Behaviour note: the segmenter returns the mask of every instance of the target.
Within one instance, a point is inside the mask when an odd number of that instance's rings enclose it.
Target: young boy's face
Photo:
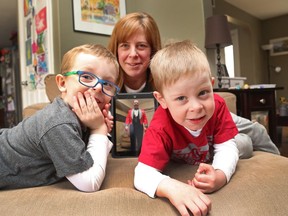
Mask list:
[[[212,116],[214,112],[215,107],[212,84],[212,81],[208,73],[197,73],[194,75],[182,77],[177,81],[173,84],[168,87],[163,87],[163,95],[157,92],[153,94],[164,109],[168,109],[172,116],[175,121],[179,124],[191,130],[198,130],[204,127],[207,122]]]
[[[82,71],[89,72],[94,74],[101,79],[103,79],[115,83],[118,73],[118,72],[113,63],[107,61],[106,59],[89,54],[81,53],[76,57],[75,63],[71,70],[72,71]],[[92,97],[94,97],[96,100],[100,109],[102,110],[106,104],[110,102],[111,98],[103,93],[101,83],[97,84],[94,88],[90,88],[83,85],[79,82],[79,75],[75,75],[67,76],[63,76],[64,82],[65,82],[62,89],[60,89],[62,93],[62,98],[73,108],[73,96],[76,96],[78,92],[84,93],[88,91]]]

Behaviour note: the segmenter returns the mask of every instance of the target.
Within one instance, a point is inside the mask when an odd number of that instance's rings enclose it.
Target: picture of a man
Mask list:
[[[141,149],[143,135],[145,131],[148,126],[148,122],[146,114],[144,110],[145,109],[139,109],[139,101],[134,99],[133,104],[133,108],[128,111],[125,122],[125,130],[129,133],[130,137],[131,146],[131,150],[139,153]]]

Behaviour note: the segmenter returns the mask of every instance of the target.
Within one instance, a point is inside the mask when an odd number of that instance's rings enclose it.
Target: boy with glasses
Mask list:
[[[105,175],[106,164],[108,155],[112,145],[107,136],[112,127],[112,116],[109,115],[110,102],[111,98],[120,90],[114,83],[118,79],[119,67],[117,61],[113,54],[104,47],[100,45],[92,45],[87,44],[72,49],[65,54],[62,60],[61,73],[56,75],[56,82],[61,93],[61,96],[54,99],[54,101],[42,110],[38,111],[35,115],[25,119],[16,126],[8,129],[0,129],[0,189],[4,189],[32,187],[52,184],[66,177],[76,188],[82,191],[90,192],[99,190]]]

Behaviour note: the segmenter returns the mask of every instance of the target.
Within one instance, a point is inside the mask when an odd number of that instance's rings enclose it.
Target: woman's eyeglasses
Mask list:
[[[119,91],[120,90],[118,86],[112,82],[105,80],[101,79],[94,74],[89,72],[81,71],[71,71],[66,73],[62,75],[66,76],[75,75],[79,75],[79,83],[80,83],[85,86],[90,88],[94,88],[96,85],[100,83],[102,88],[102,92],[106,95],[112,97],[116,95]]]

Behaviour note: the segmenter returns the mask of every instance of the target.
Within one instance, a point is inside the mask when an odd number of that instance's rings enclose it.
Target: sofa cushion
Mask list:
[[[0,192],[0,209],[1,215],[21,215],[25,214],[30,215],[101,215],[105,216],[122,215],[152,215],[169,216],[178,214],[176,209],[169,203],[167,199],[160,198],[152,199],[146,195],[134,189],[133,184],[134,168],[137,163],[137,158],[113,158],[109,157],[107,167],[106,176],[100,191],[93,193],[85,193],[77,191],[72,184],[66,180],[50,186],[12,190],[5,190]],[[253,158],[239,161],[236,172],[229,183],[222,189],[212,194],[208,195],[212,201],[212,212],[208,215],[217,216],[262,215],[286,215],[288,211],[288,158],[264,152],[254,152]],[[189,178],[193,177],[197,167],[185,164],[174,163],[170,163],[165,172],[171,176],[184,182]]]
[[[47,74],[44,79],[46,95],[51,103],[54,99],[56,97],[61,94],[61,93],[57,86],[55,78],[56,78],[56,74]],[[233,94],[229,92],[217,92],[217,94],[221,96],[225,101],[230,111],[236,114],[236,96]],[[48,103],[37,103],[39,104],[34,104],[24,108],[22,113],[23,117],[24,118],[25,118],[32,115],[37,111],[45,107]]]
[[[239,161],[236,171],[230,182],[220,190],[209,195],[212,201],[212,210],[210,215],[232,216],[247,215],[287,215],[288,209],[287,200],[288,202],[288,158],[269,153],[258,151],[260,152],[254,152],[252,158]],[[182,170],[186,168],[177,169],[178,165],[169,171],[171,176],[184,181],[189,177],[188,166],[186,171]]]

